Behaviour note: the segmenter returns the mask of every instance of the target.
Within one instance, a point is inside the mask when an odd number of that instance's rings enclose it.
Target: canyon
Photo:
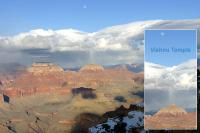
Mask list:
[[[1,94],[9,95],[7,96],[12,97],[18,97],[26,95],[34,95],[35,93],[64,92],[69,93],[72,88],[85,87],[89,87],[94,89],[103,88],[118,88],[122,87],[131,88],[141,85],[143,81],[143,73],[134,73],[127,70],[121,69],[123,70],[109,68],[105,70],[102,66],[94,64],[90,64],[83,67],[78,71],[71,71],[69,70],[65,71],[60,67],[54,64],[50,63],[35,63],[31,66],[16,76],[11,76],[0,80],[2,84],[0,90]]]
[[[55,64],[49,63],[34,63],[29,67],[11,74],[1,74],[0,77],[0,99],[1,97],[0,106],[0,128],[3,133],[15,131],[18,132],[45,132],[49,133],[60,132],[72,132],[76,127],[79,122],[77,119],[84,114],[89,114],[101,116],[107,112],[114,110],[123,105],[125,108],[129,108],[130,105],[142,102],[143,98],[137,95],[137,92],[143,91],[143,72],[133,72],[127,69],[121,69],[121,66],[111,67],[105,67],[95,64],[87,64],[76,71],[65,69]],[[122,101],[116,100],[116,96],[125,99]],[[9,97],[9,101],[6,101],[5,96]],[[106,121],[106,118],[97,123]]]

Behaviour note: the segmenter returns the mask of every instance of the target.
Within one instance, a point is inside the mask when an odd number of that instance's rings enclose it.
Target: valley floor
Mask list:
[[[53,93],[43,94],[39,94],[30,96],[26,96],[18,98],[12,100],[10,104],[2,103],[0,105],[0,127],[1,133],[13,132],[26,133],[33,133],[37,132],[42,133],[53,133],[57,132],[62,133],[70,133],[72,129],[76,125],[77,121],[82,114],[89,113],[93,115],[99,116],[109,111],[114,110],[121,105],[128,106],[131,104],[129,103],[124,103],[118,102],[114,100],[114,96],[110,96],[110,95],[106,97],[102,92],[96,92],[97,98],[93,99],[85,99],[81,97],[81,95],[74,96],[71,94],[65,95],[51,94]],[[128,102],[137,103],[141,102],[143,99],[137,96],[127,99]],[[94,122],[93,126],[98,122]],[[90,119],[88,116],[86,119]]]

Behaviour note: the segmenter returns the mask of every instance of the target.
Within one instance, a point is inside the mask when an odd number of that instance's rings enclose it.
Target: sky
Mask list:
[[[1,0],[0,9],[0,36],[6,36],[13,35],[17,34],[21,32],[26,32],[31,30],[40,28],[45,29],[52,29],[54,30],[71,28],[76,29],[87,32],[94,32],[106,27],[138,21],[149,20],[168,19],[172,20],[183,19],[191,19],[200,18],[200,0],[194,0],[191,1],[187,0],[169,0],[165,1],[157,0],[153,0],[149,1],[145,0],[27,0]]]
[[[161,65],[171,67],[171,66],[175,66],[182,63],[192,59],[196,59],[197,57],[197,46],[196,32],[197,34],[196,30],[148,30],[146,31],[145,32],[145,61]],[[189,49],[189,52],[175,52],[172,50],[172,46],[173,48],[182,49]],[[169,51],[163,52],[155,52],[151,50],[154,48],[169,49]]]

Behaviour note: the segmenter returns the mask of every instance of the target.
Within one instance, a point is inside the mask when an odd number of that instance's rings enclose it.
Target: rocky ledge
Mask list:
[[[27,69],[27,71],[34,74],[34,75],[43,74],[55,73],[64,72],[63,68],[62,68],[59,66],[52,63],[45,63],[41,62],[39,63],[33,63],[32,66]]]

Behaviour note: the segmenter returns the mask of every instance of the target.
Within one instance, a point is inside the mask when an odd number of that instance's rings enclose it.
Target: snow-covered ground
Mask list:
[[[106,123],[99,124],[93,127],[89,128],[89,132],[92,133],[104,133],[109,131],[110,132],[114,132],[115,126],[119,125],[117,124],[121,124],[123,123],[125,125],[126,133],[129,133],[127,132],[134,128],[140,128],[142,127],[143,129],[144,124],[144,116],[143,112],[139,111],[130,111],[127,116],[120,118],[119,117],[113,118],[109,118]],[[135,104],[140,107],[144,107],[144,104],[142,103],[138,103],[140,104]],[[146,131],[142,130],[141,133],[145,132]]]

